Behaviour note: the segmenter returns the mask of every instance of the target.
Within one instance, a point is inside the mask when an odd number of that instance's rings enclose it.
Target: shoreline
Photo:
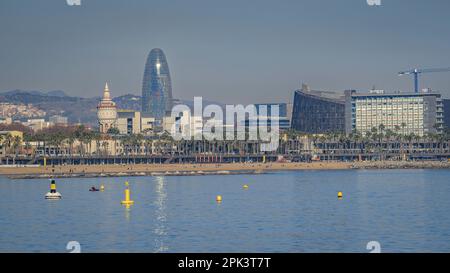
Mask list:
[[[426,161],[409,162],[403,161],[374,161],[372,162],[315,162],[307,163],[303,162],[275,163],[228,163],[176,164],[146,164],[112,165],[83,165],[39,166],[0,166],[0,175],[6,176],[13,179],[59,178],[78,178],[101,177],[142,176],[182,176],[205,175],[259,174],[280,171],[315,170],[353,170],[376,169],[450,169],[450,162]]]
[[[270,171],[301,170],[336,170],[351,169],[351,163],[341,162],[315,162],[311,163],[233,163],[171,164],[140,164],[118,165],[69,165],[38,167],[34,166],[26,167],[4,167],[0,166],[0,175],[8,176],[10,178],[48,178],[53,177],[57,178],[96,177],[144,176],[160,176],[164,175],[171,176],[206,175],[250,174],[257,174],[266,173]]]

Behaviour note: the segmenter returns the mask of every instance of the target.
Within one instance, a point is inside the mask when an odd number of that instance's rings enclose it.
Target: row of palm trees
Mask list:
[[[0,143],[6,154],[13,154],[18,155],[20,150],[20,148],[22,145],[22,140],[20,136],[14,136],[9,133],[8,133],[4,135],[0,135]]]
[[[188,152],[216,150],[227,152],[250,151],[258,153],[258,146],[249,142],[205,141],[174,141],[169,133],[165,132],[157,136],[147,137],[141,134],[125,135],[119,135],[117,131],[112,131],[105,135],[82,126],[60,127],[56,126],[33,133],[24,135],[23,143],[19,136],[14,137],[9,134],[0,136],[0,141],[3,145],[6,154],[17,155],[21,152],[31,156],[31,141],[38,142],[38,146],[45,151],[52,149],[55,155],[63,154],[74,155],[88,155],[92,154],[103,155],[108,155],[111,142],[102,140],[113,140],[115,149],[119,149],[119,153],[126,155],[139,154],[164,154],[184,151]],[[307,134],[291,130],[285,131],[281,136],[280,142],[291,150],[301,149],[301,145],[297,142],[302,136],[311,140],[314,146],[327,149],[332,144],[338,144],[344,148],[380,146],[387,143],[405,144],[409,146],[412,142],[443,143],[448,143],[449,137],[448,132],[444,134],[428,134],[424,136],[420,136],[413,134],[404,134],[406,125],[396,126],[393,131],[382,124],[363,134],[356,131],[348,135],[338,132],[333,132],[326,134]],[[94,152],[91,146],[94,141],[97,145]]]
[[[404,123],[400,126],[396,125],[393,130],[385,127],[382,123],[378,127],[374,127],[369,131],[364,134],[356,130],[349,134],[348,135],[342,132],[329,132],[325,134],[311,134],[299,132],[294,130],[290,130],[286,132],[289,138],[307,137],[314,140],[316,142],[349,142],[347,141],[356,142],[400,142],[398,143],[415,141],[438,142],[450,141],[450,130],[446,129],[441,134],[433,133],[428,133],[422,136],[413,133],[407,134],[405,133],[406,124]]]

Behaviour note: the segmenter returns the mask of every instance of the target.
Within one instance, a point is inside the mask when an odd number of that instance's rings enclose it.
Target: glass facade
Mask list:
[[[317,134],[335,132],[344,132],[345,128],[345,120],[344,116],[345,110],[345,104],[343,98],[339,98],[337,95],[330,92],[316,91],[307,91],[299,90],[295,92],[294,98],[294,102],[291,125],[292,129],[306,133],[313,133]]]
[[[450,99],[444,99],[442,100],[443,104],[443,115],[444,125],[447,129],[450,128]]]
[[[164,53],[160,48],[155,48],[150,51],[146,62],[143,80],[142,91],[142,112],[157,119],[155,120],[161,121],[165,115],[167,111],[171,111],[172,107],[172,87],[170,74],[168,64]]]

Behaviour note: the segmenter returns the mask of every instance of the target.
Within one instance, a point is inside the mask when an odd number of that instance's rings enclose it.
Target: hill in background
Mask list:
[[[97,105],[101,99],[101,97],[86,98],[69,96],[63,91],[59,90],[45,92],[39,91],[11,90],[13,91],[0,92],[0,103],[27,104],[31,104],[40,109],[46,112],[45,119],[53,115],[60,115],[68,117],[69,123],[81,123],[93,126],[97,126]],[[130,94],[114,97],[113,100],[119,109],[123,109],[141,111],[141,96]],[[193,109],[193,101],[185,100],[174,100],[177,104],[181,103],[186,105]],[[224,108],[222,104],[214,101],[204,100],[203,103],[203,107],[210,104],[216,104]],[[21,119],[27,119],[24,117],[15,117]]]
[[[4,103],[23,104],[32,104],[40,109],[44,110],[47,114],[45,118],[47,118],[53,115],[62,115],[68,117],[70,123],[81,123],[93,125],[97,125],[96,107],[101,98],[99,97],[87,98],[68,96],[62,91],[59,90],[46,92],[38,91],[14,90],[0,93],[0,102]],[[141,97],[129,94],[113,98],[119,109],[141,110]]]

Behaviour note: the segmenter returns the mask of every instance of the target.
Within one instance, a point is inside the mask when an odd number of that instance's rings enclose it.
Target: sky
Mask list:
[[[450,67],[450,0],[381,0],[381,7],[369,6],[365,0],[123,0],[81,0],[81,6],[68,6],[65,0],[0,0],[0,91],[19,89],[28,90],[64,90],[68,95],[90,97],[101,95],[106,80],[113,96],[130,93],[140,95],[145,61],[151,48],[162,47],[168,60],[172,79],[174,98],[191,99],[195,96],[224,103],[257,103],[291,101],[295,90],[305,83],[315,90],[341,91],[351,89],[365,91],[373,87],[390,91],[413,91],[413,80],[410,76],[398,77],[397,72],[414,68],[431,68]],[[428,87],[441,92],[445,98],[450,98],[450,73],[423,74],[420,83],[422,88]]]

